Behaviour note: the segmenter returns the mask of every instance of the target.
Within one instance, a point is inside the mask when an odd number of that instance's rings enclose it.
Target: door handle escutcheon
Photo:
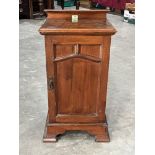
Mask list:
[[[55,86],[54,81],[54,77],[50,77],[52,78],[48,78],[48,89],[50,90],[54,90]]]

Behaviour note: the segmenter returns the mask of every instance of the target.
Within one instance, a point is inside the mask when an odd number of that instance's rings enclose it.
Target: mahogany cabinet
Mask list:
[[[41,34],[45,36],[46,62],[48,93],[48,112],[43,141],[46,142],[53,142],[57,140],[57,135],[62,134],[66,131],[77,130],[87,131],[90,134],[95,136],[96,141],[101,142],[108,142],[109,140],[108,127],[105,114],[107,89],[108,71],[110,49],[111,35],[115,34],[116,30],[108,21],[105,14],[109,11],[104,10],[100,11],[101,10],[78,10],[72,11],[70,10],[66,11],[44,10],[47,14],[47,18],[45,22],[39,30]],[[72,22],[72,15],[78,15],[78,22]]]
[[[19,0],[19,16],[20,20],[22,18],[33,18],[33,5],[32,0]]]
[[[46,8],[47,10],[47,8],[50,9],[54,9],[54,0],[19,0],[19,18],[22,19],[32,19],[39,16],[43,16],[44,14],[43,10]]]

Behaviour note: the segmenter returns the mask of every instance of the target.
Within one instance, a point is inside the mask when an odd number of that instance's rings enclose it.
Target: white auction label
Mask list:
[[[72,22],[78,22],[78,15],[72,15]]]

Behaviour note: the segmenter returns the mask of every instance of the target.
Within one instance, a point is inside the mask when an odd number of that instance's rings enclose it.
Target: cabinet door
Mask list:
[[[105,116],[104,114],[105,110],[106,93],[108,62],[109,49],[107,48],[109,43],[108,38],[93,36],[95,37],[87,36],[88,37],[80,36],[64,37],[56,36],[49,39],[51,44],[49,44],[49,54],[47,54],[48,68],[48,79],[52,78],[53,83],[48,92],[49,94],[49,120],[56,122],[99,122],[103,121]]]

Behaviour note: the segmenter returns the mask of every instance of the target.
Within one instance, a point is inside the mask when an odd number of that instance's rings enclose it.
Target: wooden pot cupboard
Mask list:
[[[43,141],[46,142],[54,142],[57,140],[57,136],[67,131],[79,130],[80,131],[85,131],[92,135],[94,135],[97,142],[109,142],[108,126],[105,113],[108,75],[108,71],[110,51],[111,36],[116,33],[115,29],[108,21],[106,17],[107,10],[67,10],[60,11],[52,10],[45,10],[47,17],[45,22],[38,31],[45,36],[46,64],[48,92],[48,112]],[[72,22],[72,15],[78,15],[78,22]]]

